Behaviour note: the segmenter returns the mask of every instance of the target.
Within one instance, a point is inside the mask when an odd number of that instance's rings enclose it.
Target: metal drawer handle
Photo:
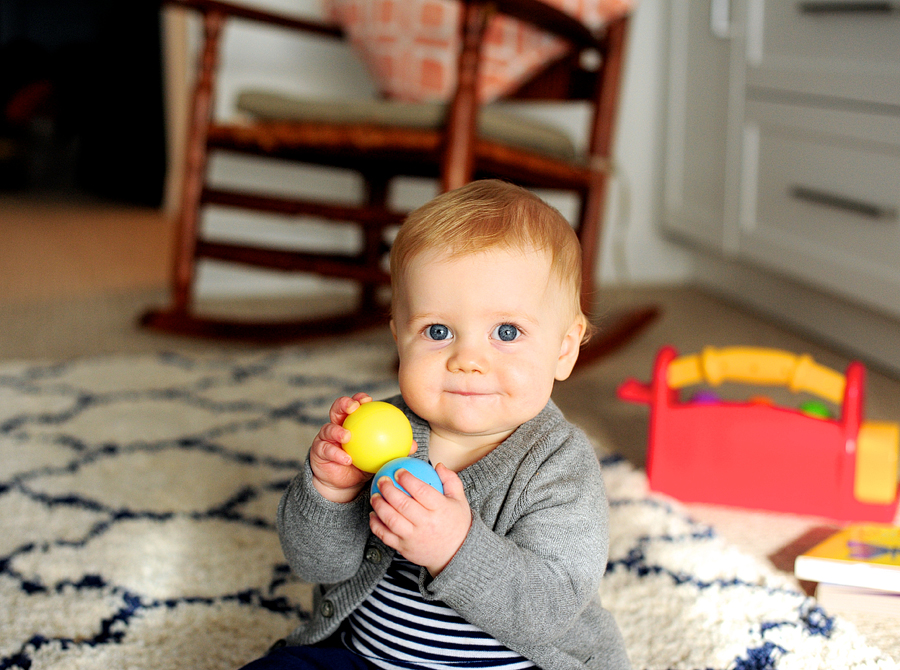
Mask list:
[[[798,8],[801,14],[825,15],[832,14],[889,14],[896,11],[900,11],[900,6],[891,2],[831,2],[820,1],[816,2],[798,2]]]
[[[838,209],[874,219],[897,219],[898,213],[897,209],[893,207],[885,207],[865,202],[828,192],[801,186],[792,186],[789,190],[790,196],[798,200],[827,207]]]

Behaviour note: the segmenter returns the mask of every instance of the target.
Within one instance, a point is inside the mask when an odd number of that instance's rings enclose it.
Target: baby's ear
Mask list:
[[[396,325],[394,320],[393,317],[390,321],[390,329],[394,340],[397,342],[397,334]]]
[[[567,330],[562,342],[556,369],[555,379],[559,381],[567,379],[570,375],[579,355],[581,345],[587,325],[584,318],[579,315]]]

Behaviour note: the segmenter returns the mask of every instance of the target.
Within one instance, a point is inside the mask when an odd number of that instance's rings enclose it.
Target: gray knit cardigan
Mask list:
[[[423,568],[418,582],[425,600],[442,600],[469,621],[545,670],[630,669],[621,634],[610,613],[601,606],[598,590],[608,557],[608,506],[596,454],[583,432],[568,422],[551,400],[538,416],[522,425],[496,449],[459,473],[473,514],[472,527],[457,554],[435,579]],[[322,498],[313,487],[309,461],[285,491],[278,512],[278,528],[284,553],[294,573],[301,579],[316,584],[313,618],[290,634],[287,643],[301,646],[326,639],[373,590],[386,571],[394,553],[370,532],[368,518],[370,507],[367,488],[352,503],[333,503]],[[419,447],[415,457],[428,460],[429,426],[398,397],[390,400],[408,415]]]

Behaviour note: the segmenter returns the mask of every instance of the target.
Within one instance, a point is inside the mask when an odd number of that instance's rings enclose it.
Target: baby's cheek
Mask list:
[[[510,370],[505,376],[503,383],[508,395],[517,399],[517,403],[534,403],[548,394],[551,387],[546,383],[545,375],[535,374],[533,367],[523,363],[519,369]]]
[[[429,383],[417,380],[414,376],[407,376],[401,375],[399,379],[400,386],[400,390],[404,400],[413,412],[419,416],[426,419],[435,400],[436,394]]]

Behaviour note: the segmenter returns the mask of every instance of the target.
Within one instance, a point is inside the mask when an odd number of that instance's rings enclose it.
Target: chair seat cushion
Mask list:
[[[259,120],[353,124],[369,124],[382,126],[436,129],[442,125],[448,110],[448,104],[434,102],[414,103],[389,100],[315,100],[258,90],[248,90],[238,94],[237,109]],[[576,150],[568,134],[553,126],[489,106],[482,109],[479,121],[479,135],[497,142],[530,150],[540,154],[568,161],[575,161]]]

